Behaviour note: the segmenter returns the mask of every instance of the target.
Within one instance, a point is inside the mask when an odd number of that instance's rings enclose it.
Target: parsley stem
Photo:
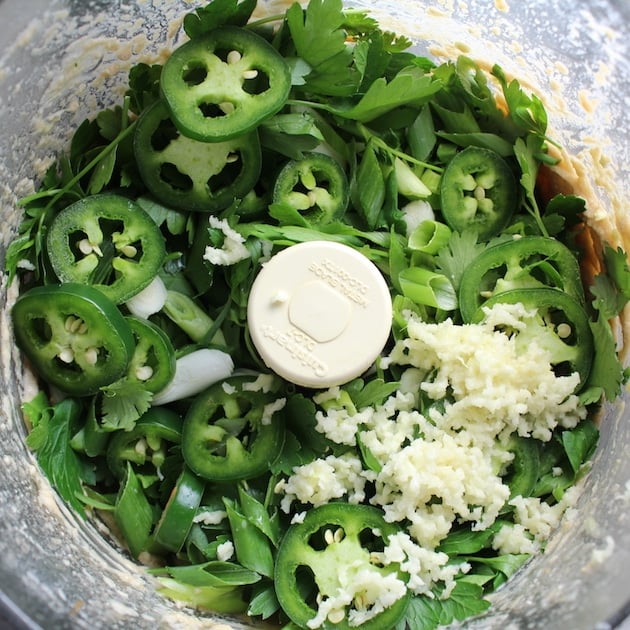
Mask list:
[[[379,136],[375,134],[363,124],[359,123],[358,127],[366,142],[372,142],[378,148],[395,157],[397,157],[406,162],[440,173],[444,172],[444,168],[430,163],[419,160],[404,152],[394,148],[389,145]]]
[[[133,121],[130,125],[125,128],[101,151],[82,169],[73,177],[60,189],[53,196],[46,206],[45,211],[51,208],[61,197],[67,193],[86,175],[94,168],[98,165],[100,161],[109,155],[135,128],[136,121]]]

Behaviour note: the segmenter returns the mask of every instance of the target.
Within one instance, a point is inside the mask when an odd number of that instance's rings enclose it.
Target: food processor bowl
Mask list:
[[[630,135],[627,112],[630,105],[630,4],[625,0],[355,0],[347,4],[370,10],[386,27],[411,37],[421,50],[441,60],[462,52],[489,67],[494,62],[544,99],[550,118],[550,133],[573,157],[562,176],[588,202],[590,223],[614,244],[626,247],[630,241],[627,201],[630,197]],[[3,611],[0,621],[21,628],[203,628],[221,630],[263,626],[252,621],[190,611],[158,595],[152,578],[119,547],[100,520],[78,518],[59,501],[26,445],[20,404],[34,394],[34,382],[12,340],[10,310],[18,290],[3,277],[0,286],[0,373],[0,601]],[[88,2],[83,0],[0,0],[0,261],[3,265],[7,246],[15,237],[22,214],[15,201],[33,188],[81,121],[102,107],[120,101],[129,67],[137,61],[159,61],[182,36],[181,16],[196,4],[183,0],[121,0]],[[492,607],[485,615],[462,623],[467,628],[578,630],[630,627],[630,423],[629,396],[625,395],[602,408],[600,443],[577,504],[550,539],[544,554],[534,558],[491,597]],[[286,1],[261,2],[259,9],[275,13],[286,8]],[[616,326],[623,345],[624,325]]]

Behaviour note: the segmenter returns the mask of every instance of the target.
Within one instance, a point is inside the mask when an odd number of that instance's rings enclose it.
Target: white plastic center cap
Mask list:
[[[392,309],[388,287],[378,268],[367,258],[348,246],[326,241],[312,241],[291,246],[281,251],[264,264],[251,289],[248,305],[248,322],[252,339],[263,360],[270,369],[290,382],[310,388],[324,388],[345,383],[361,374],[370,367],[383,349],[391,331]]]

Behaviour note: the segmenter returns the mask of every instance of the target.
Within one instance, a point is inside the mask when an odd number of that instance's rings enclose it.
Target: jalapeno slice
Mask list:
[[[175,351],[169,338],[163,330],[148,320],[141,319],[134,316],[128,316],[127,319],[135,339],[135,349],[130,361],[127,378],[141,383],[146,390],[155,393],[163,389],[172,379],[175,373],[176,364]]]
[[[195,398],[185,418],[182,433],[182,452],[185,462],[195,473],[209,480],[221,481],[249,479],[266,471],[280,453],[284,440],[284,428],[281,411],[274,411],[274,407],[279,400],[277,393],[278,381],[274,380],[272,388],[265,392],[252,384],[257,380],[250,375],[238,375],[213,385]]]
[[[189,137],[202,141],[222,141],[239,136],[253,129],[264,119],[280,110],[287,100],[291,83],[290,71],[286,60],[261,36],[244,28],[233,26],[224,26],[203,36],[197,37],[177,48],[165,63],[160,80],[161,92],[167,103],[175,123],[182,133]]]
[[[181,442],[181,435],[182,419],[176,412],[162,407],[156,407],[148,410],[136,423],[132,431],[118,431],[114,433],[109,443],[106,456],[109,469],[117,478],[123,479],[128,462],[141,471],[147,465],[154,469],[148,472],[153,474],[165,461],[168,449],[172,446]]]
[[[164,102],[159,101],[143,112],[138,120],[134,138],[134,153],[142,180],[151,193],[167,205],[180,209],[207,212],[222,210],[247,194],[255,186],[261,171],[261,150],[257,131],[251,131],[224,141],[202,142],[181,134],[177,129]]]
[[[504,291],[515,289],[552,287],[562,290],[581,302],[585,300],[578,261],[570,250],[558,240],[540,236],[527,236],[514,240],[503,242],[483,250],[464,271],[461,278],[458,298],[462,319],[468,322],[485,300]]]
[[[165,245],[164,238],[154,220],[135,202],[119,195],[104,193],[84,198],[65,208],[56,216],[50,227],[47,239],[48,257],[55,273],[61,282],[83,283],[94,286],[115,303],[120,303],[130,298],[144,288],[153,280],[165,259]]]
[[[300,212],[310,224],[315,225],[327,223],[342,217],[347,207],[349,200],[349,188],[347,176],[337,161],[328,155],[320,153],[311,153],[305,155],[302,159],[289,161],[280,171],[275,181],[273,193],[273,202],[287,204]]]
[[[305,629],[317,613],[317,599],[336,597],[339,591],[353,587],[356,576],[365,571],[384,577],[394,573],[405,584],[408,577],[394,564],[384,566],[376,561],[374,552],[382,551],[390,536],[399,531],[397,524],[387,523],[379,509],[369,506],[334,502],[308,510],[303,521],[290,526],[281,543],[277,553],[274,578],[277,598],[283,610],[296,625]],[[379,613],[359,625],[364,630],[381,630],[385,628],[393,628],[405,613],[411,593],[405,588],[405,594]],[[329,614],[328,618],[321,627],[345,630],[359,626],[351,623],[351,615],[366,608],[371,602],[364,600],[366,594],[359,588],[348,605]],[[311,579],[308,591],[302,582],[308,575]]]
[[[152,541],[151,547],[162,552],[166,550],[176,553],[182,548],[193,525],[193,520],[202,498],[206,482],[184,467],[178,479],[151,537]]]
[[[113,303],[102,293],[93,287],[71,283],[57,285],[36,286],[23,294],[16,300],[11,312],[16,341],[43,380],[69,394],[77,396],[87,396],[96,393],[100,387],[110,384],[125,374],[134,346],[134,339],[128,323]]]
[[[453,230],[462,231],[466,229],[474,230],[480,240],[486,240],[500,232],[508,223],[517,206],[519,196],[516,179],[508,164],[500,155],[489,149],[469,146],[456,154],[450,161],[443,172],[440,187],[441,210],[445,220]]]
[[[580,387],[586,382],[590,371],[594,348],[593,339],[588,317],[582,306],[575,298],[560,290],[552,288],[533,288],[529,289],[515,289],[502,292],[488,299],[476,312],[472,318],[473,323],[481,322],[485,316],[484,310],[498,303],[521,304],[533,314],[522,317],[521,322],[525,326],[517,331],[506,331],[517,335],[517,343],[523,347],[535,343],[549,351],[551,355],[551,363],[558,375],[567,375],[577,371],[580,377]]]

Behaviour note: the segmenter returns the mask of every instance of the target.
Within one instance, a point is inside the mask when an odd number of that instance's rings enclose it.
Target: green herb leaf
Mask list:
[[[123,378],[107,386],[101,388],[102,394],[102,427],[107,430],[115,430],[119,429],[130,430],[134,427],[137,420],[149,409],[154,394],[147,390],[137,381]]]
[[[191,39],[202,35],[222,26],[228,25],[243,26],[247,23],[251,15],[257,4],[257,0],[213,0],[206,5],[196,9],[194,13],[190,13],[184,16],[183,25],[185,32]]]
[[[62,498],[81,516],[85,516],[84,505],[79,497],[84,495],[82,483],[82,465],[78,455],[70,446],[71,437],[75,434],[82,411],[82,406],[76,399],[68,398],[51,407],[44,406],[43,394],[39,394],[29,405],[24,407],[24,411],[34,427],[26,440],[27,446],[36,451],[37,460],[47,478]]]
[[[255,526],[242,512],[242,508],[234,501],[226,497],[224,502],[230,524],[237,559],[242,566],[260,575],[272,578],[274,570],[274,560],[269,538],[259,527],[260,521]]]
[[[589,322],[593,334],[595,349],[590,373],[586,384],[586,388],[600,388],[607,400],[612,401],[619,395],[624,379],[624,371],[616,350],[616,343],[610,326],[606,317],[600,312],[599,316],[596,321]]]
[[[579,424],[575,429],[562,431],[562,443],[574,473],[577,474],[583,465],[592,455],[596,447],[599,437],[599,431],[596,425],[592,421],[587,419]]]
[[[114,511],[114,517],[133,556],[137,558],[140,553],[146,548],[153,523],[153,512],[141,484],[130,463],[128,463],[126,477],[118,495]]]
[[[438,597],[419,596],[411,598],[405,619],[397,624],[396,630],[436,630],[439,626],[451,624],[455,620],[461,621],[467,618],[482,613],[490,607],[490,602],[483,598],[483,589],[477,584],[462,580],[458,580],[449,598],[443,600]]]
[[[351,66],[353,58],[351,49],[346,45],[345,19],[341,0],[313,0],[304,8],[295,2],[286,13],[287,24],[298,56],[310,65],[311,71],[305,78],[304,90],[327,95],[349,95],[355,93],[359,80],[358,72]]]
[[[369,143],[364,152],[357,170],[356,176],[353,180],[351,193],[358,211],[366,223],[368,229],[375,229],[379,224],[379,220],[386,194],[385,181],[380,162],[373,145]]]
[[[253,586],[253,594],[249,602],[247,613],[250,617],[259,617],[265,620],[269,618],[276,613],[280,609],[280,605],[277,599],[274,586],[268,581]]]
[[[139,114],[155,102],[160,99],[160,79],[163,66],[159,64],[149,65],[145,63],[139,63],[132,67],[129,72],[129,87],[126,94],[129,99],[130,109],[134,113]]]
[[[436,257],[436,267],[449,279],[452,286],[457,292],[461,281],[461,277],[464,271],[484,248],[484,245],[477,242],[477,235],[472,231],[465,231],[461,233],[455,231],[450,236],[447,247],[440,250]]]
[[[422,69],[413,66],[401,70],[389,83],[385,78],[379,78],[372,83],[366,93],[355,106],[347,110],[339,109],[333,111],[339,116],[361,122],[368,122],[398,107],[412,103],[417,106],[427,103],[429,98],[441,89],[441,84],[435,80],[431,75],[427,75]]]

